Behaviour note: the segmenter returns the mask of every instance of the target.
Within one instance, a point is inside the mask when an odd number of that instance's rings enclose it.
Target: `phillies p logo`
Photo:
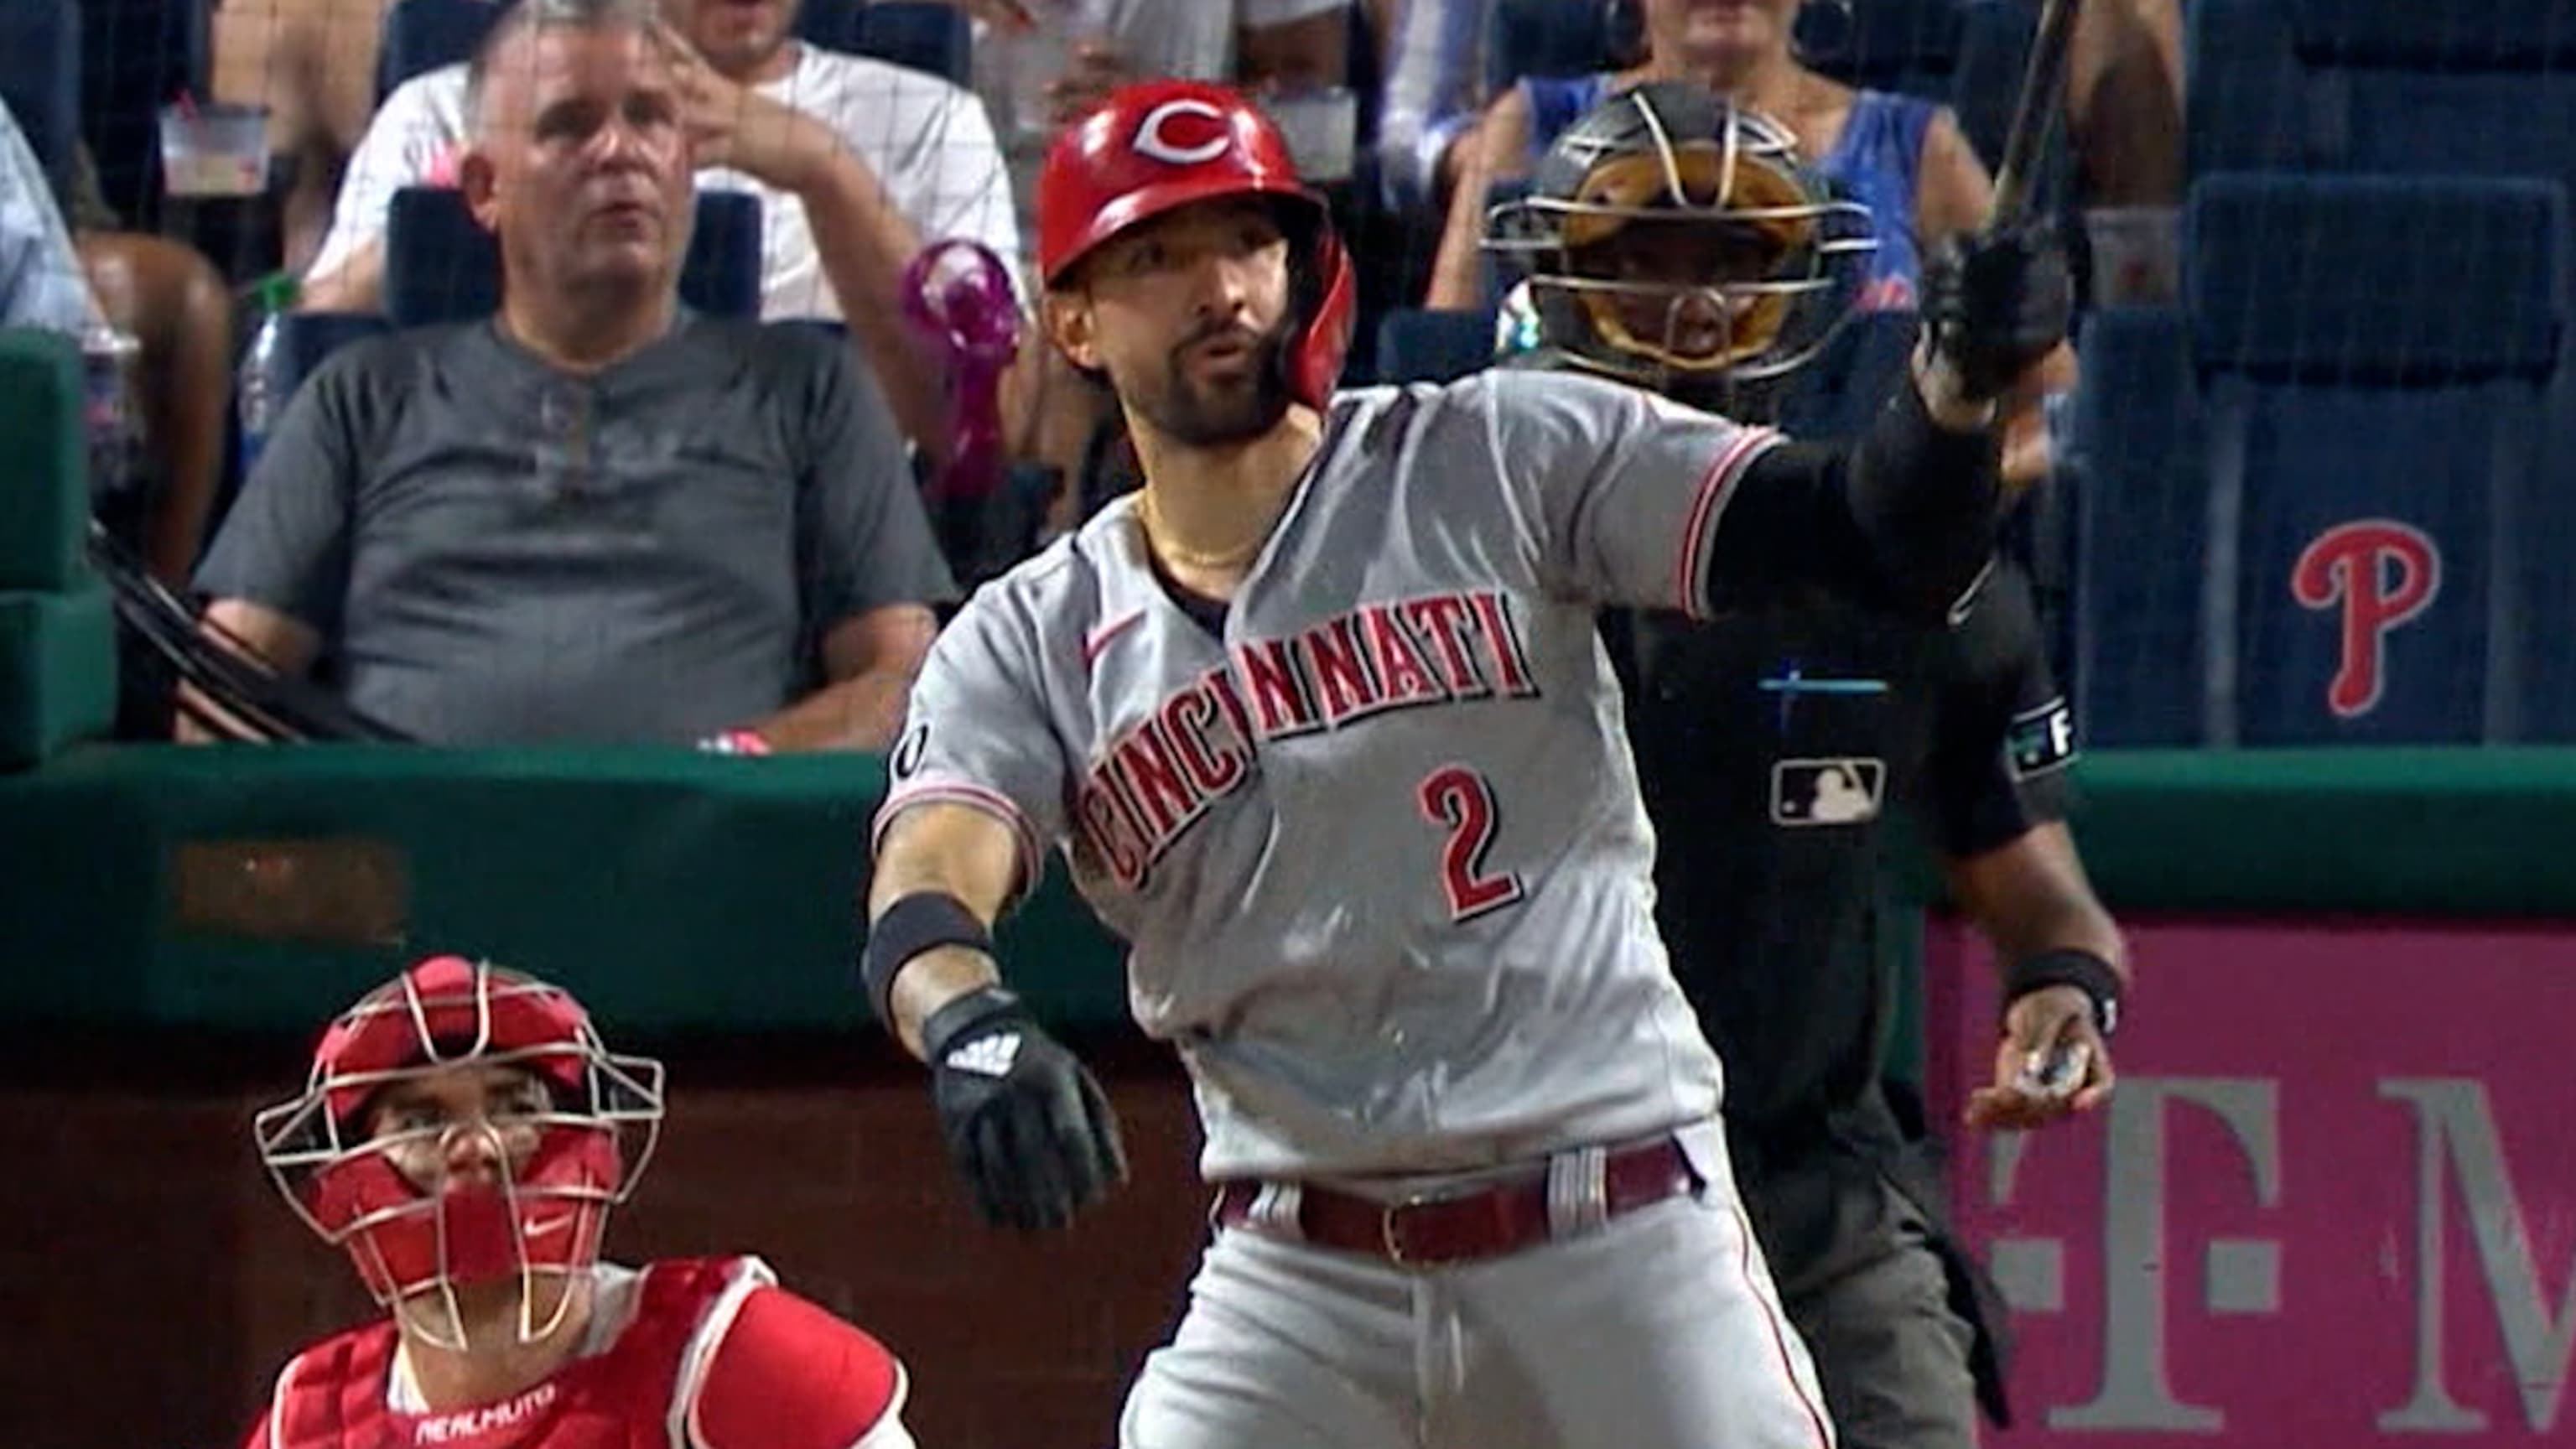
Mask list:
[[[2335,525],[2308,544],[2295,562],[2291,584],[2295,600],[2310,610],[2340,609],[2340,661],[2328,689],[2328,702],[2335,716],[2349,719],[2368,714],[2379,704],[2385,690],[2385,644],[2388,633],[2419,616],[2437,597],[2440,585],[2440,554],[2431,537],[2410,525],[2387,519],[2366,519]]]

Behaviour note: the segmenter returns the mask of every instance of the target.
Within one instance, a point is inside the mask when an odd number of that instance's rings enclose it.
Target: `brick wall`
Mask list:
[[[1125,1126],[1134,1179],[1113,1202],[1067,1233],[1029,1241],[981,1227],[948,1169],[918,1070],[888,1062],[820,1069],[673,1064],[674,1100],[661,1151],[636,1201],[611,1230],[611,1255],[623,1260],[712,1251],[758,1251],[792,1286],[869,1328],[906,1358],[915,1380],[908,1420],[929,1449],[1096,1449],[1111,1442],[1124,1383],[1175,1318],[1201,1237],[1204,1200],[1192,1170],[1197,1133],[1178,1071],[1148,1052],[1105,1055],[1102,1069]],[[312,1241],[268,1186],[248,1147],[248,1114],[280,1091],[201,1083],[149,1091],[54,1083],[0,1088],[0,1308],[12,1344],[0,1357],[0,1442],[12,1449],[213,1449],[237,1443],[279,1362],[301,1343],[372,1310],[342,1260]]]

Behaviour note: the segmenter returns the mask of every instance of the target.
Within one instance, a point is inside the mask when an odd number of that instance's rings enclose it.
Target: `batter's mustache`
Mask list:
[[[1194,329],[1173,350],[1174,361],[1193,350],[1213,342],[1237,342],[1255,349],[1273,345],[1284,333],[1284,328],[1257,329],[1238,321],[1227,320],[1210,322]]]

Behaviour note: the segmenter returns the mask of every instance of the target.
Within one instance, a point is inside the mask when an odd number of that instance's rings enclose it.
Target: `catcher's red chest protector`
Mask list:
[[[721,1298],[747,1260],[738,1258],[665,1260],[643,1270],[633,1315],[607,1350],[571,1360],[545,1381],[506,1401],[453,1412],[412,1416],[387,1407],[387,1385],[399,1336],[391,1319],[334,1336],[300,1354],[282,1373],[270,1411],[249,1437],[249,1449],[667,1449],[684,1358],[710,1308]]]

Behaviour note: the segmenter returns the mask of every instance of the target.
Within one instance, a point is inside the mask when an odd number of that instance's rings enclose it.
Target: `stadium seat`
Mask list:
[[[384,283],[385,309],[397,327],[473,319],[493,312],[500,300],[500,267],[496,245],[467,212],[460,193],[446,188],[408,187],[396,192],[389,214]],[[682,298],[690,307],[713,316],[749,317],[759,315],[761,298],[761,210],[758,198],[739,192],[700,192],[694,229],[679,283]]]
[[[73,0],[7,0],[0,4],[0,96],[59,196],[67,194],[73,171],[80,124],[80,10]]]
[[[1495,320],[1491,312],[1409,309],[1389,311],[1380,324],[1376,355],[1379,380],[1390,384],[1451,381],[1492,364]]]
[[[280,318],[279,378],[286,384],[280,395],[290,398],[301,384],[330,354],[350,343],[393,330],[391,320],[379,313],[337,312],[288,312]]]
[[[2561,0],[2481,0],[2476,4],[2425,5],[2419,0],[2197,0],[2187,21],[2186,72],[2192,77],[2185,134],[2193,175],[2239,170],[2393,171],[2441,175],[2576,177],[2576,32]]]
[[[2201,418],[2187,320],[2179,308],[2108,308],[2087,317],[2080,345],[2082,373],[2055,485],[2072,493],[2075,542],[2072,577],[2076,608],[2070,687],[2087,742],[2105,747],[2189,745],[2201,738],[2200,696],[2205,672],[2199,623],[2202,560],[2207,556],[2207,488]]]
[[[428,72],[469,61],[486,33],[505,7],[499,0],[396,0],[384,15],[374,86],[379,103],[404,82]]]
[[[2567,194],[2556,182],[2416,178],[2219,176],[2197,184],[2185,211],[2186,301],[2206,417],[2206,548],[2201,594],[2203,741],[2208,744],[2459,743],[2530,738],[2529,688],[2570,670],[2554,621],[2522,607],[2527,586],[2567,575],[2570,508],[2542,476],[2546,394],[2559,364],[2567,298]]]

